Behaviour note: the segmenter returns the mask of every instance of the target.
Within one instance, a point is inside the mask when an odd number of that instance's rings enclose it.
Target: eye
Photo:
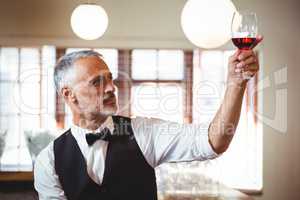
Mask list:
[[[111,73],[108,75],[108,80],[113,80],[113,77]]]
[[[94,86],[98,86],[102,83],[103,83],[104,78],[101,76],[99,76],[99,77],[92,82],[92,83]]]

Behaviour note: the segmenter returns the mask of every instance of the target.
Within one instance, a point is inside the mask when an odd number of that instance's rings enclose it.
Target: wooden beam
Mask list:
[[[33,172],[0,172],[0,182],[15,181],[33,181]]]

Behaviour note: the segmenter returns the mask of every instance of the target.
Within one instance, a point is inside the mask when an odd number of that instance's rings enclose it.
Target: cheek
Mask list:
[[[97,106],[97,107],[102,105],[103,99],[101,94],[98,90],[94,89],[87,89],[80,91],[80,92],[78,96],[78,102],[82,105],[88,107],[93,107]]]

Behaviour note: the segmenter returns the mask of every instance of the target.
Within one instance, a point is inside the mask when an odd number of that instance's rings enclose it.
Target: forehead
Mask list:
[[[75,80],[78,81],[87,80],[97,75],[100,75],[105,74],[110,72],[109,68],[108,67],[104,61],[100,58],[96,56],[88,56],[90,57],[81,58],[74,63],[75,75]]]

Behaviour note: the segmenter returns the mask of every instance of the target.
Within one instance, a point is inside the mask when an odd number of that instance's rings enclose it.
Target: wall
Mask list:
[[[16,0],[0,1],[0,45],[28,45],[51,44],[62,46],[94,46],[128,48],[132,47],[181,48],[195,48],[185,39],[180,26],[180,12],[186,0],[103,0],[99,1],[107,10],[110,20],[110,24],[104,38],[95,42],[86,42],[76,38],[71,31],[69,24],[69,16],[76,3],[80,3],[82,1],[66,0],[30,0],[24,1]],[[259,30],[265,37],[264,42],[260,47],[263,53],[262,67],[265,77],[269,76],[273,80],[273,72],[287,65],[288,83],[277,87],[273,86],[265,90],[263,103],[264,115],[271,118],[276,114],[275,109],[276,102],[275,93],[276,88],[287,88],[288,98],[288,106],[281,105],[283,110],[288,112],[287,132],[283,134],[268,125],[264,125],[264,146],[263,161],[264,185],[263,194],[255,198],[265,200],[300,199],[300,147],[299,143],[300,139],[299,107],[300,87],[299,79],[300,73],[300,42],[299,38],[300,32],[300,0],[253,0],[249,1],[233,0],[238,8],[248,8],[257,12],[260,24]]]
[[[63,0],[65,1],[55,0],[48,1],[44,0],[29,0],[25,1],[13,0],[0,2],[0,28],[1,44],[45,44],[45,42],[49,44],[55,44],[59,46],[82,46],[123,47],[179,47],[192,48],[192,45],[185,40],[179,24],[174,22],[180,21],[178,13],[180,13],[184,0],[145,1],[135,0],[101,0],[101,4],[106,10],[109,16],[110,23],[107,31],[102,39],[97,41],[87,42],[76,38],[70,27],[70,14],[77,4],[85,1]]]

